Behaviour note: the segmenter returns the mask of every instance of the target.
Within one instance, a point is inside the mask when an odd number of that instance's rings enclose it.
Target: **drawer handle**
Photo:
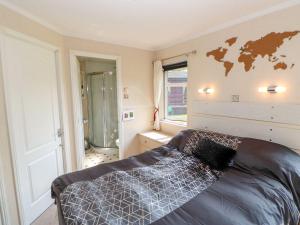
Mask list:
[[[144,141],[145,145],[148,141],[146,140]]]

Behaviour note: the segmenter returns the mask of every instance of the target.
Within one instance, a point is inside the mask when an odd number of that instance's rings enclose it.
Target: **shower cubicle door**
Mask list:
[[[116,141],[118,138],[118,128],[117,89],[116,74],[113,72],[107,72],[99,74],[88,75],[87,79],[88,85],[89,121],[89,140],[90,144],[96,147],[109,148],[116,148]]]

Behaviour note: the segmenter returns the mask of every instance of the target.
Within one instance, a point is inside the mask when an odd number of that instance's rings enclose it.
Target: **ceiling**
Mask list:
[[[245,21],[253,18],[262,15],[299,3],[299,0],[37,0],[0,0],[1,3],[55,30],[64,35],[106,42],[127,46],[151,50],[156,50],[165,48],[197,37],[201,35]]]

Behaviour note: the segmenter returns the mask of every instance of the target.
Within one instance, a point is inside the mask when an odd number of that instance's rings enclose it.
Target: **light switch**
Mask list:
[[[239,97],[241,96],[237,95],[232,95],[232,102],[240,102]]]
[[[130,110],[131,111],[125,111],[124,110],[123,115],[122,118],[123,116],[123,121],[133,120],[134,118],[134,111]]]

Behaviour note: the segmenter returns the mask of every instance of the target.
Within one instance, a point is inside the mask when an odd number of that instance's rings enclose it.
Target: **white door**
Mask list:
[[[18,191],[19,203],[23,224],[28,225],[50,206],[53,202],[50,195],[50,187],[53,180],[62,173],[62,151],[60,146],[61,140],[59,133],[60,129],[59,110],[57,88],[57,78],[55,49],[49,47],[40,43],[27,40],[8,35],[3,35],[2,50],[2,60],[5,91],[9,129],[15,170],[17,191]]]

